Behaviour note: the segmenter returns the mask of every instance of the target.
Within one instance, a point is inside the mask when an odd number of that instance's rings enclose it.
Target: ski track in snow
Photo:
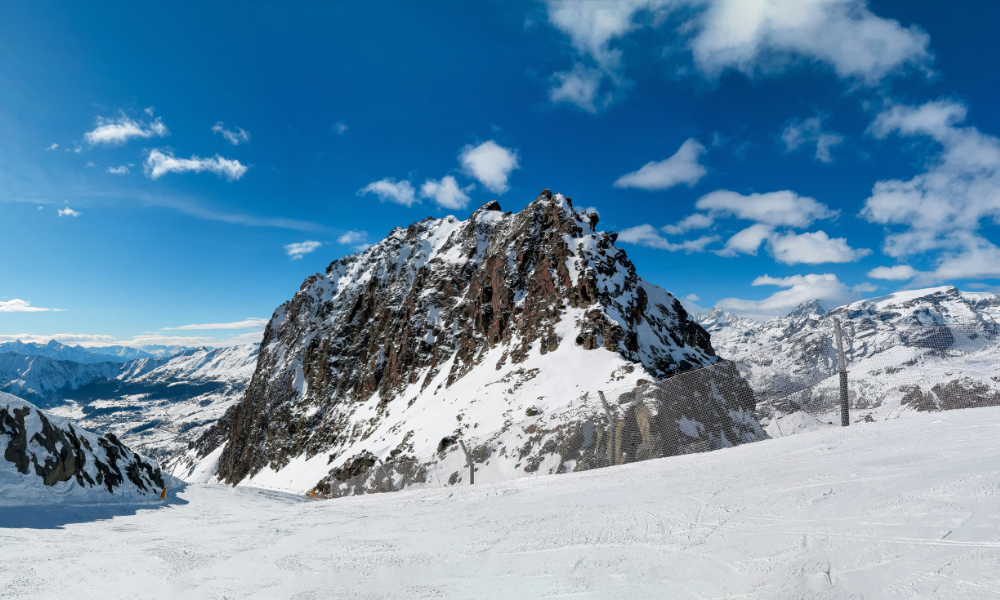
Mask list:
[[[530,597],[733,598],[998,598],[1000,589],[1000,408],[977,408],[820,431],[726,449],[573,474],[529,478],[485,485],[408,491],[311,502],[277,492],[212,485],[191,486],[179,494],[190,503],[56,529],[0,529],[5,566],[0,572],[0,598],[525,598]]]

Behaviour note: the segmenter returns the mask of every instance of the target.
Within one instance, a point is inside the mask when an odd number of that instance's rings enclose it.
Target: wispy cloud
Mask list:
[[[365,241],[368,235],[366,231],[349,231],[341,235],[337,240],[338,243],[344,245],[350,245]]]
[[[705,236],[692,240],[687,240],[676,243],[672,242],[661,236],[657,230],[648,224],[644,224],[622,230],[617,237],[619,241],[632,244],[671,251],[683,251],[687,253],[704,251],[706,246],[719,240],[719,236]]]
[[[663,190],[682,184],[692,187],[707,173],[707,169],[698,162],[700,155],[705,152],[705,147],[694,138],[686,140],[675,154],[661,162],[649,162],[637,171],[621,176],[613,185],[617,188],[636,188],[648,190]]]
[[[420,202],[416,197],[414,188],[409,181],[401,181],[397,182],[394,178],[387,178],[371,183],[358,191],[358,195],[362,196],[372,193],[378,196],[381,201],[390,201],[405,206],[409,207]]]
[[[11,299],[13,300],[4,301],[0,300],[0,312],[61,312],[67,309],[49,308],[31,306],[30,302],[19,299]]]
[[[349,126],[343,121],[340,121],[333,125],[333,131],[339,135],[343,135],[349,130]]]
[[[250,133],[247,131],[239,127],[232,129],[225,128],[224,123],[219,121],[211,128],[212,132],[220,134],[230,143],[236,147],[242,143],[248,143],[250,139]]]
[[[173,327],[166,327],[162,329],[165,331],[205,330],[249,329],[265,327],[270,319],[258,318],[250,318],[242,321],[223,323],[201,324],[196,324]]]
[[[840,281],[835,274],[818,274],[796,275],[780,278],[763,275],[753,281],[752,286],[774,286],[785,288],[761,300],[747,300],[736,298],[727,298],[719,301],[714,307],[755,319],[765,319],[777,316],[783,316],[802,303],[814,300],[822,300],[830,308],[861,298],[861,293],[873,291],[874,287],[868,283],[850,287]]]
[[[860,215],[868,220],[891,228],[883,243],[883,252],[896,259],[936,252],[935,269],[915,274],[917,284],[962,279],[1000,277],[1000,247],[981,231],[984,225],[1000,222],[1000,138],[980,131],[975,127],[960,125],[968,113],[965,105],[956,101],[938,100],[918,106],[890,105],[871,124],[870,131],[880,139],[894,134],[903,137],[923,137],[939,146],[927,163],[925,170],[908,180],[883,180],[876,183]]]
[[[144,164],[144,169],[147,176],[154,180],[168,173],[203,172],[210,172],[225,178],[229,181],[239,180],[249,168],[235,159],[226,159],[217,154],[212,158],[201,158],[195,155],[188,159],[174,157],[172,152],[155,149],[149,153]]]
[[[51,151],[56,150],[59,146],[59,144],[58,143],[54,143],[45,149],[48,151]]]
[[[77,344],[85,346],[98,345],[114,345],[115,341],[114,337],[109,335],[93,334],[76,334],[72,333],[40,334],[18,333],[20,334],[0,334],[0,343],[18,341],[25,343],[37,343],[44,344],[52,340],[65,344]]]
[[[129,170],[127,166],[123,165],[118,166],[113,168],[109,166],[106,171],[106,172],[110,174],[121,175],[129,174]]]
[[[321,242],[309,240],[303,242],[290,244],[284,246],[284,249],[287,255],[293,260],[302,259],[305,255],[313,252],[323,245]]]
[[[795,151],[804,145],[816,145],[815,158],[825,163],[833,163],[833,157],[831,153],[831,149],[843,142],[845,138],[839,134],[823,130],[821,117],[813,117],[800,122],[796,119],[789,120],[781,134],[781,139],[785,146],[786,153]]]
[[[549,96],[553,102],[569,102],[593,113],[630,84],[624,75],[623,50],[613,45],[640,29],[676,25],[679,16],[682,24],[670,33],[669,48],[687,48],[695,71],[713,81],[730,69],[750,76],[779,74],[799,63],[817,62],[830,66],[839,77],[875,86],[891,75],[912,69],[925,70],[931,59],[928,34],[915,27],[903,27],[898,21],[877,16],[869,9],[866,0],[772,0],[764,3],[744,0],[606,0],[602,1],[546,0],[549,23],[567,35],[578,56],[571,70],[554,74]],[[663,53],[675,59],[679,52]]]
[[[72,209],[68,206],[62,209],[58,209],[57,213],[59,217],[67,217],[65,216],[73,217],[77,217],[81,215],[81,213]]]
[[[123,113],[117,119],[97,117],[97,126],[94,130],[86,132],[84,136],[87,142],[93,145],[121,145],[133,138],[139,138],[146,139],[154,137],[163,137],[169,135],[169,131],[159,117],[150,123],[139,120],[133,120]]]

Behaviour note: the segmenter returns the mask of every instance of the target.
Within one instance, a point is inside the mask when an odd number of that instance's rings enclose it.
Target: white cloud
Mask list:
[[[874,279],[897,281],[909,280],[916,276],[919,272],[909,265],[898,265],[890,267],[880,266],[868,271],[867,276]]]
[[[735,234],[728,239],[723,249],[715,253],[721,256],[731,257],[740,254],[747,254],[756,255],[760,246],[773,232],[773,227],[769,225],[757,223],[746,228]]]
[[[682,297],[683,300],[687,300],[693,302],[697,302],[701,300],[699,296],[696,294],[692,293]]]
[[[591,113],[596,113],[599,106],[595,102],[605,73],[600,69],[588,68],[577,62],[572,69],[568,71],[554,73],[552,77],[554,85],[549,90],[550,101],[554,103],[566,102],[575,105],[584,110]],[[601,104],[602,109],[612,100],[612,95],[605,95]]]
[[[815,158],[825,163],[831,163],[833,159],[831,149],[844,141],[844,137],[836,133],[823,131],[821,117],[813,117],[800,122],[796,119],[791,120],[782,131],[781,138],[785,145],[786,152],[792,152],[804,145],[808,144],[816,146]]]
[[[107,173],[112,174],[120,175],[129,174],[129,170],[127,166],[123,165],[119,165],[121,166],[113,168],[109,166],[106,171]]]
[[[622,230],[618,236],[618,241],[647,247],[673,251],[684,251],[688,253],[704,251],[705,246],[718,240],[719,236],[706,236],[693,240],[688,240],[677,243],[673,243],[662,237],[655,228],[648,224],[644,224]]]
[[[637,171],[622,176],[614,183],[614,187],[621,188],[637,188],[649,190],[662,190],[681,184],[685,184],[690,187],[697,183],[707,172],[706,168],[698,162],[700,155],[705,151],[705,147],[694,138],[686,140],[676,153],[670,157],[660,162],[649,162]]]
[[[287,255],[293,260],[297,260],[302,258],[307,254],[313,252],[323,245],[322,243],[317,241],[307,240],[307,241],[285,245],[284,249]]]
[[[349,130],[349,126],[343,121],[340,121],[333,125],[333,130],[339,135],[343,135]]]
[[[791,265],[799,264],[843,263],[853,262],[872,253],[870,249],[852,249],[847,243],[845,238],[831,238],[823,231],[797,234],[791,232],[774,235],[769,238],[769,245],[771,253],[778,262]]]
[[[174,331],[187,330],[219,330],[238,329],[261,328],[265,327],[270,319],[258,318],[250,318],[242,321],[225,323],[201,324],[196,324],[173,327],[166,327],[162,330]]]
[[[877,182],[861,213],[866,220],[891,227],[882,248],[887,255],[899,258],[934,252],[937,264],[935,270],[916,274],[918,283],[964,278],[1000,277],[1000,248],[980,233],[983,222],[1000,223],[1000,141],[997,137],[981,133],[976,127],[959,127],[966,114],[966,106],[956,102],[941,100],[917,106],[892,105],[878,115],[869,130],[880,139],[891,135],[928,137],[939,145],[940,150],[929,158],[925,171],[908,180],[885,180]]]
[[[195,155],[188,159],[174,157],[172,152],[155,149],[148,154],[144,164],[144,170],[147,176],[154,180],[168,173],[201,172],[206,171],[224,177],[229,181],[239,180],[249,168],[237,160],[224,158],[217,154],[212,158],[201,158]]]
[[[663,226],[660,230],[669,235],[679,235],[691,230],[708,228],[714,224],[714,219],[712,216],[700,213],[694,213],[675,224]]]
[[[870,254],[871,250],[850,248],[845,238],[831,238],[823,231],[800,233],[775,231],[780,227],[796,228],[809,227],[816,219],[835,217],[838,213],[811,198],[800,196],[788,190],[763,194],[744,195],[726,190],[719,190],[702,196],[696,203],[696,207],[704,212],[693,213],[676,224],[663,226],[660,230],[669,235],[678,235],[692,230],[712,227],[719,218],[730,217],[755,222],[731,236],[721,249],[712,251],[720,256],[731,257],[743,254],[757,255],[761,245],[767,242],[768,250],[777,261],[787,264],[811,264],[852,262]],[[699,239],[674,244],[661,237],[648,224],[627,230],[623,241],[670,250],[703,250],[719,236],[703,236]]]
[[[726,215],[776,226],[807,227],[817,219],[824,219],[836,216],[837,212],[810,197],[800,196],[789,190],[761,194],[755,193],[744,196],[736,192],[720,190],[702,196],[696,203],[696,209],[710,211],[715,215]]]
[[[801,233],[787,232],[783,234],[776,233],[771,225],[758,223],[748,227],[733,235],[726,243],[723,249],[716,252],[719,256],[732,257],[741,254],[756,255],[762,243],[767,242],[768,250],[777,262],[791,265],[800,264],[843,263],[855,261],[870,254],[872,250],[851,248],[847,243],[845,238],[830,238],[824,231]]]
[[[414,188],[409,181],[403,181],[397,182],[392,178],[387,178],[371,183],[358,191],[358,195],[362,196],[370,193],[376,194],[383,202],[387,200],[399,204],[409,207],[416,203],[420,203],[416,197]]]
[[[143,112],[149,116],[153,116],[154,114],[154,106],[150,106],[143,109]]]
[[[59,144],[58,143],[54,143],[45,149],[48,151],[51,151],[56,150],[59,146]]]
[[[46,308],[31,306],[30,302],[19,299],[14,299],[6,301],[0,300],[0,312],[48,312],[52,311],[59,312],[66,310],[64,309]]]
[[[132,138],[140,138],[147,139],[155,136],[162,137],[169,135],[169,131],[159,117],[148,124],[143,121],[135,121],[122,113],[118,119],[110,119],[101,117],[97,117],[97,127],[92,131],[84,133],[87,142],[93,145],[103,144],[108,145],[120,145]]]
[[[476,179],[492,192],[498,194],[502,194],[509,190],[508,180],[511,172],[519,167],[519,158],[516,150],[505,148],[490,140],[476,146],[466,145],[462,150],[459,156],[460,163],[467,174]]]
[[[366,240],[368,235],[366,231],[358,231],[349,231],[340,236],[337,240],[338,244],[347,245],[357,244]]]
[[[436,204],[444,208],[460,210],[465,208],[469,202],[469,198],[466,192],[474,188],[474,184],[464,188],[459,187],[456,180],[452,175],[444,176],[440,181],[426,180],[422,186],[420,194],[422,198],[430,198],[434,200]]]
[[[66,208],[56,210],[59,217],[69,216],[72,217],[77,217],[81,215],[81,213],[74,210],[67,206]]]
[[[716,77],[729,68],[751,75],[760,72],[779,72],[798,57],[827,64],[842,78],[851,78],[873,86],[887,76],[907,67],[922,67],[931,61],[928,35],[915,27],[904,28],[898,21],[878,17],[869,10],[866,0],[711,0],[693,25],[696,32],[689,44],[696,65],[707,77]]]
[[[821,300],[830,308],[859,299],[861,291],[871,291],[866,289],[850,288],[839,280],[835,274],[809,274],[778,278],[774,278],[767,275],[756,278],[752,286],[772,285],[785,288],[761,300],[747,300],[736,298],[727,298],[719,301],[714,307],[744,316],[757,319],[765,319],[777,316],[784,316],[800,304],[813,300]]]
[[[780,73],[795,62],[816,62],[828,65],[839,77],[874,86],[890,75],[911,68],[924,69],[932,58],[928,49],[929,35],[915,27],[904,27],[897,21],[880,17],[869,11],[867,0],[589,0],[547,0],[549,23],[567,35],[578,55],[594,62],[597,67],[588,67],[578,62],[571,71],[555,74],[549,96],[554,101],[568,101],[587,110],[595,110],[594,100],[605,77],[616,87],[624,83],[621,49],[612,47],[613,43],[644,27],[674,26],[678,20],[666,18],[674,14],[683,21],[669,36],[668,47],[687,46],[696,70],[712,80],[732,68],[749,76]],[[641,12],[646,18],[637,19]]]
[[[236,127],[232,130],[225,127],[223,122],[219,121],[211,128],[213,133],[219,133],[230,143],[236,147],[242,143],[248,143],[250,139],[250,133],[240,127]]]

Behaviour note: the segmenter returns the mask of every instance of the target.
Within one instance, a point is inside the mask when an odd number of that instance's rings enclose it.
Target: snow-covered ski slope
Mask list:
[[[0,530],[6,552],[0,576],[0,598],[527,598],[550,597],[612,598],[997,598],[1000,592],[1000,407],[946,411],[817,432],[704,453],[680,456],[579,473],[490,484],[369,495],[314,502],[272,492],[210,485],[189,487],[182,495],[190,503],[105,521],[67,525],[64,530]]]

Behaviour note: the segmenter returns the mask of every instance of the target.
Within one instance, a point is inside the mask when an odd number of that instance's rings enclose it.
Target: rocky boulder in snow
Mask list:
[[[0,391],[0,446],[3,450],[3,459],[0,463],[0,506],[33,505],[60,502],[84,504],[114,502],[143,503],[159,501],[164,485],[164,479],[158,464],[131,451],[112,434],[100,436],[76,427],[67,420],[50,415],[28,402]]]

